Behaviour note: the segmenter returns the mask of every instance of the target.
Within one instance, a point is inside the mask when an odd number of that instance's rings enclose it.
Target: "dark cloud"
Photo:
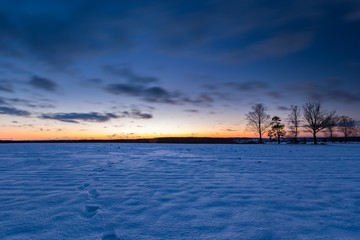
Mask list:
[[[193,109],[187,109],[183,111],[186,111],[184,112],[193,113],[199,113],[199,110]]]
[[[72,113],[59,113],[43,114],[38,117],[41,119],[49,119],[56,120],[69,123],[92,122],[106,122],[112,119],[124,118],[143,119],[149,119],[153,118],[152,114],[148,113],[141,112],[141,111],[137,109],[134,109],[130,111],[124,111],[118,114],[116,113],[100,113],[96,112],[82,113],[70,112]]]
[[[260,81],[248,81],[244,82],[231,82],[225,83],[225,86],[242,91],[255,91],[260,89],[264,89],[268,88],[268,84],[266,82]]]
[[[31,108],[40,108],[38,109],[47,108],[54,108],[55,106],[53,105],[51,100],[47,99],[35,100],[31,100],[19,98],[12,98],[0,97],[0,105],[3,104],[10,105],[23,106]]]
[[[105,90],[110,93],[117,95],[123,95],[128,96],[139,97],[147,102],[160,103],[177,104],[179,100],[179,93],[175,92],[171,92],[161,87],[149,87],[140,85],[128,84],[122,83],[124,84],[111,84],[106,86]]]
[[[213,97],[209,94],[205,93],[203,93],[198,96],[194,98],[185,97],[181,100],[185,103],[189,103],[198,106],[206,106],[210,107],[213,102],[215,101]]]
[[[146,101],[152,102],[167,103],[174,104],[178,101],[176,99],[179,95],[179,93],[175,92],[171,92],[161,87],[151,87],[144,89],[143,93]]]
[[[6,71],[7,72],[18,74],[28,74],[29,72],[23,69],[17,65],[13,63],[5,61],[1,61],[0,64],[0,68],[2,72]]]
[[[276,91],[270,91],[266,93],[267,95],[275,99],[279,99],[283,97],[283,96],[280,92]]]
[[[128,4],[116,1],[107,1],[107,3],[99,1],[92,1],[88,2],[80,1],[59,1],[49,2],[45,0],[36,0],[31,3],[24,1],[19,2],[15,1],[3,1],[0,13],[0,33],[2,37],[0,41],[0,51],[9,55],[17,57],[31,56],[44,62],[57,66],[69,64],[74,58],[87,56],[104,51],[129,48],[132,41],[129,39],[127,31],[132,28],[128,27],[129,21],[123,21],[127,14],[132,9],[132,4]]]
[[[290,108],[285,106],[278,106],[277,109],[281,111],[290,111]]]
[[[304,82],[294,83],[291,85],[286,87],[286,89],[296,93],[300,93],[308,98],[312,100],[321,101],[332,101],[344,103],[349,104],[356,104],[360,103],[360,93],[357,89],[356,84],[350,90],[348,86],[347,88],[345,82],[337,79],[331,79],[315,83],[316,82]],[[353,85],[351,83],[350,87]]]
[[[29,82],[28,82],[32,87],[44,90],[51,92],[55,92],[58,87],[58,85],[53,81],[49,79],[44,78],[36,76],[33,76]]]
[[[13,92],[13,88],[11,84],[5,81],[1,81],[3,82],[0,82],[0,91],[8,92],[12,93],[10,92]]]
[[[139,75],[134,72],[129,68],[123,67],[125,68],[119,68],[115,66],[110,65],[107,65],[103,66],[103,69],[106,73],[124,78],[130,83],[137,84],[146,84],[153,83],[158,81],[158,79],[157,77],[149,76],[143,76]]]
[[[21,116],[23,117],[30,116],[31,114],[30,112],[23,110],[18,109],[13,107],[1,106],[0,107],[0,114],[3,115]]]
[[[64,122],[73,123],[78,123],[83,121],[88,122],[106,122],[113,118],[118,118],[118,116],[114,114],[110,113],[106,114],[96,113],[98,112],[82,113],[77,113],[74,112],[70,113],[57,113],[47,114],[43,114],[38,118],[45,119],[49,119],[56,120]]]
[[[339,89],[340,90],[320,90],[317,92],[312,92],[308,94],[313,100],[325,100],[336,101],[346,103],[360,103],[360,92],[354,93],[347,91]]]
[[[213,102],[215,101],[213,97],[206,93],[202,93],[196,97],[190,97],[183,93],[178,91],[170,91],[162,87],[156,86],[151,86],[143,85],[128,83],[121,83],[119,84],[110,84],[106,86],[105,90],[110,93],[117,95],[129,96],[133,97],[137,97],[147,102],[152,103],[178,104],[192,104],[198,106],[203,106],[210,107]]]
[[[103,80],[99,78],[90,78],[92,79],[88,79],[82,82],[85,84],[98,86],[98,85],[102,84]]]
[[[6,101],[2,98],[0,96],[0,105],[7,105]]]
[[[137,119],[149,119],[153,118],[153,115],[149,113],[144,113],[139,110],[135,109],[133,109],[133,110],[129,112],[130,111],[123,111],[121,117],[127,117]]]
[[[0,15],[0,53],[21,57],[26,56],[56,65],[65,65],[71,63],[73,59],[89,57],[101,53],[117,53],[141,44],[152,47],[156,46],[162,50],[188,54],[196,54],[200,57],[211,55],[212,59],[221,55],[235,59],[250,60],[283,56],[304,49],[312,43],[312,31],[319,27],[319,22],[332,14],[331,9],[335,7],[350,8],[357,4],[357,0],[335,0],[330,3],[324,0],[310,1],[278,1],[274,2],[240,1],[233,0],[225,1],[216,0],[210,1],[205,0],[195,1],[142,1],[138,2],[128,1],[57,1],[35,0],[30,2],[3,0]],[[353,12],[341,11],[349,21],[359,21],[358,6]],[[274,37],[270,33],[277,33]]]
[[[352,11],[345,15],[345,20],[352,22],[355,21],[360,21],[360,5],[358,8]]]
[[[223,55],[224,57],[232,60],[241,62],[245,61],[249,61],[268,58],[277,58],[286,56],[289,54],[294,53],[309,47],[312,42],[313,34],[309,32],[297,32],[293,33],[283,33],[267,38],[238,50],[234,51],[234,50],[228,52]]]
[[[213,91],[218,89],[218,86],[217,86],[213,84],[204,84],[202,87],[208,90],[212,90]]]
[[[236,131],[238,130],[230,129],[225,129],[225,131],[231,132]]]

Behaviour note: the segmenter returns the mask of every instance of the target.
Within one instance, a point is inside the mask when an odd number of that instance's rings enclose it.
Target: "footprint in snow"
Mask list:
[[[104,240],[117,240],[119,239],[115,233],[114,232],[110,232],[108,233],[104,233],[101,239]]]
[[[95,199],[99,197],[99,195],[100,195],[96,189],[90,189],[89,191],[88,189],[88,194],[91,199]]]
[[[77,189],[82,191],[83,190],[87,189],[90,185],[89,183],[85,183],[83,184],[77,188]]]
[[[96,168],[92,171],[99,173],[104,171],[104,169],[102,168]]]
[[[100,208],[100,206],[94,205],[85,205],[84,210],[83,208],[82,216],[85,218],[89,219],[95,216]]]

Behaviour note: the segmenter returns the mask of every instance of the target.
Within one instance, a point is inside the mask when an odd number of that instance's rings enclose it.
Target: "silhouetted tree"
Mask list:
[[[347,142],[348,138],[348,137],[352,135],[354,130],[355,130],[355,122],[351,117],[347,116],[340,116],[339,119],[338,125],[339,131],[341,131],[344,135],[345,142]]]
[[[280,141],[281,137],[285,136],[285,132],[286,133],[284,129],[285,125],[281,123],[281,119],[277,116],[274,116],[271,121],[270,125],[271,129],[268,132],[269,137],[271,138],[275,137],[276,138],[278,143],[280,144]]]
[[[329,125],[329,121],[330,121],[332,117],[331,113],[325,112],[322,108],[322,104],[319,102],[308,102],[303,105],[303,115],[307,123],[303,126],[313,134],[314,141],[314,144],[317,144],[317,138],[316,134],[320,131],[324,129]]]
[[[269,125],[268,121],[270,117],[266,112],[266,108],[263,104],[259,103],[252,106],[251,109],[247,115],[246,113],[247,126],[250,130],[255,132],[260,135],[259,136],[259,143],[263,143],[262,136],[265,132]]]
[[[291,105],[290,108],[290,112],[288,116],[289,120],[289,124],[290,132],[293,138],[295,143],[299,143],[298,142],[297,138],[298,136],[301,120],[301,108],[296,105]]]
[[[334,113],[336,112],[331,112],[330,115],[331,116],[329,120],[328,125],[327,124],[326,129],[329,135],[331,141],[334,142],[334,132],[336,128],[337,127],[339,122],[339,117]]]

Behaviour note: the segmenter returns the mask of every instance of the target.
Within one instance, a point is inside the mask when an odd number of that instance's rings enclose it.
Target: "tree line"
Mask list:
[[[355,122],[351,117],[344,115],[340,116],[336,114],[336,111],[328,111],[324,109],[321,102],[308,102],[301,106],[293,105],[290,106],[290,110],[288,116],[288,132],[292,142],[297,143],[299,142],[298,138],[302,128],[306,131],[311,133],[314,140],[314,144],[317,144],[317,134],[320,132],[326,132],[332,141],[334,141],[334,135],[335,131],[341,132],[346,142],[347,142],[349,136],[356,134],[356,126]],[[252,106],[250,111],[246,115],[247,125],[247,129],[258,134],[259,138],[259,143],[263,143],[263,135],[267,132],[270,139],[276,139],[279,144],[280,144],[282,138],[286,136],[285,124],[282,123],[280,117],[276,116],[272,117],[271,119],[264,104],[259,103]]]

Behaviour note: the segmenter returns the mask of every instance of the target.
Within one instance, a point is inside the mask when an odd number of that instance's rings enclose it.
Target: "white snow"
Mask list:
[[[360,239],[360,144],[298,145],[217,145],[153,144],[0,144],[0,239],[104,239],[318,239]]]

